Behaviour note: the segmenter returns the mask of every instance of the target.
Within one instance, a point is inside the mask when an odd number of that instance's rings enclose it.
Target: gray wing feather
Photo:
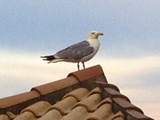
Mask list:
[[[90,44],[86,41],[82,41],[82,42],[75,44],[71,46],[56,53],[55,56],[56,56],[63,59],[70,59],[68,58],[75,59],[80,59],[92,53],[93,53],[94,49],[94,48],[90,46]]]

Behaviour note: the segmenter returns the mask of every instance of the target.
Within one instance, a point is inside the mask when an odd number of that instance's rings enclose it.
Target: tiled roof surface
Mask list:
[[[57,81],[43,85],[32,88],[30,92],[25,93],[5,98],[0,99],[0,120],[153,120],[153,119],[145,115],[141,109],[131,103],[128,97],[120,93],[119,89],[114,85],[108,83],[103,72],[102,68],[98,65],[93,67],[83,70],[75,72],[69,74],[67,78]]]

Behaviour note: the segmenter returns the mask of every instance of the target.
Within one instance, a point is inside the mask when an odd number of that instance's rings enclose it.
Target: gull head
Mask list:
[[[89,33],[87,38],[90,39],[99,39],[97,38],[101,35],[103,35],[103,33],[98,31],[93,31],[89,32]]]

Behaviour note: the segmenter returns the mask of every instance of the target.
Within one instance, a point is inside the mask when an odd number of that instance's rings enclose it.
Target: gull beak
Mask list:
[[[98,35],[105,35],[101,32],[99,32]]]

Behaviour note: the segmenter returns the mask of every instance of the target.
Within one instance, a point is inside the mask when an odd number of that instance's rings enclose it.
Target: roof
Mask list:
[[[54,120],[70,120],[153,120],[153,119],[145,115],[141,109],[131,103],[128,97],[120,93],[118,87],[112,84],[108,83],[106,78],[101,67],[102,66],[97,65],[89,68],[71,73],[65,78],[60,80],[32,88],[31,91],[5,98],[0,99],[0,120]]]

